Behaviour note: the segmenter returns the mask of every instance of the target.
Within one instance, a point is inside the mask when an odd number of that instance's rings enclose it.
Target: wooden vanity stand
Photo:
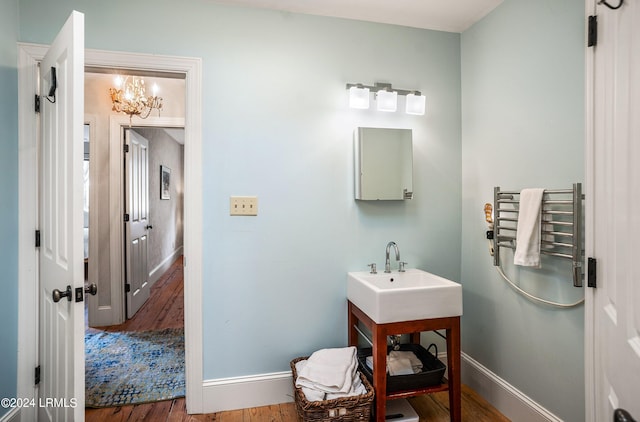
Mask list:
[[[373,338],[373,383],[375,394],[375,413],[377,422],[385,422],[386,400],[405,398],[449,390],[450,422],[461,422],[460,326],[460,316],[379,324],[370,319],[365,313],[348,300],[349,346],[358,346],[358,333],[354,327],[360,322],[371,331]],[[446,329],[447,345],[447,353],[448,383],[438,385],[420,389],[387,393],[386,388],[386,374],[387,336],[399,334],[411,334],[411,343],[420,344],[420,332]]]

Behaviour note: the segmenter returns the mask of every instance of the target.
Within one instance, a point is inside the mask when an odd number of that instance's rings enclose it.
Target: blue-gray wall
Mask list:
[[[0,347],[0,397],[15,397],[17,385],[16,380],[17,371],[18,283],[18,174],[18,126],[17,105],[18,101],[17,78],[17,48],[16,43],[18,35],[18,11],[17,0],[0,0],[0,73],[0,147],[0,167],[1,171],[0,184],[0,264],[1,271],[0,286],[3,292],[2,298],[3,302],[0,308],[0,319],[2,323]],[[0,417],[9,410],[0,407]]]
[[[584,421],[584,311],[582,306],[572,310],[560,310],[532,303],[520,296],[503,281],[492,266],[485,237],[484,204],[493,200],[493,186],[514,190],[529,187],[564,188],[583,180],[584,100],[584,0],[506,0],[502,5],[462,35],[463,150],[462,235],[463,236],[462,277],[465,313],[462,322],[463,338],[462,347],[465,352],[564,420]],[[582,290],[572,287],[570,263],[553,258],[543,260],[543,268],[539,270],[513,269],[511,252],[502,257],[507,273],[527,290],[548,299],[572,303],[582,296]]]
[[[68,0],[52,2],[20,0],[20,40],[49,43],[72,9],[86,13],[86,47],[202,57],[203,61],[204,264],[203,287],[204,321],[204,379],[286,371],[292,358],[310,353],[319,348],[346,345],[346,272],[365,269],[370,261],[383,265],[385,244],[392,239],[398,243],[404,261],[455,280],[460,280],[461,140],[460,35],[395,26],[218,5],[204,0],[183,4],[173,1],[121,1],[102,3]],[[414,200],[388,203],[366,203],[354,201],[353,132],[357,126],[411,127],[414,131]],[[346,82],[370,83],[387,80],[399,88],[418,89],[429,98],[425,117],[348,109]],[[258,195],[260,214],[256,217],[229,217],[230,195]],[[122,18],[122,11],[141,16],[152,25],[113,26]]]

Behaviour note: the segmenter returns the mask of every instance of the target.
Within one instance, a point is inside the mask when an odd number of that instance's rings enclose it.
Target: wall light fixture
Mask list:
[[[370,92],[368,88],[363,87],[360,83],[349,88],[349,105],[351,108],[362,109],[369,109],[369,96]]]
[[[406,113],[408,114],[421,115],[425,115],[426,102],[426,98],[424,95],[420,95],[420,93],[415,94],[411,93],[406,95]]]
[[[391,84],[377,82],[372,87],[357,83],[358,84],[347,83],[346,88],[349,92],[349,104],[351,108],[368,109],[369,105],[370,93],[374,93],[378,111],[395,112],[397,109],[397,96],[402,95],[406,96],[406,107],[405,111],[407,114],[420,115],[425,115],[426,97],[418,91],[412,90],[393,89]]]

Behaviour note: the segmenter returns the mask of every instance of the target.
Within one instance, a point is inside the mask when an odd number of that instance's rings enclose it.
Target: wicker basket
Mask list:
[[[339,422],[351,422],[358,421],[369,422],[371,418],[372,407],[374,396],[374,389],[363,373],[357,372],[368,393],[361,395],[321,401],[308,401],[301,388],[295,386],[297,375],[295,364],[299,361],[308,359],[308,357],[300,357],[291,361],[290,365],[293,373],[293,386],[297,413],[300,420],[304,422],[328,421]]]

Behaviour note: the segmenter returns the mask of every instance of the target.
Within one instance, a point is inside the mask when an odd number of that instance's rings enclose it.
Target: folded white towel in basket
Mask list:
[[[516,239],[516,249],[514,255],[514,264],[523,266],[540,267],[540,261],[541,220],[542,202],[544,189],[540,188],[534,188],[530,189],[523,189],[520,194]]]
[[[295,387],[300,387],[309,401],[323,400],[356,395],[366,394],[366,389],[359,378],[358,371],[357,351],[355,347],[324,349],[314,352],[307,360],[297,361],[296,366],[297,378]]]

